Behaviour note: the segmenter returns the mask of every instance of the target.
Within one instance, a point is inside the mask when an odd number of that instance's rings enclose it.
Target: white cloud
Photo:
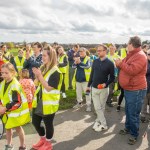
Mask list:
[[[150,0],[138,0],[140,1],[132,0],[100,0],[63,0],[59,1],[55,0],[15,0],[6,0],[4,1],[0,1],[0,23],[1,41],[45,41],[51,42],[56,41],[63,43],[92,43],[109,42],[113,42],[126,43],[129,36],[136,35],[140,35],[144,40],[150,37],[150,32],[149,28],[150,20]]]

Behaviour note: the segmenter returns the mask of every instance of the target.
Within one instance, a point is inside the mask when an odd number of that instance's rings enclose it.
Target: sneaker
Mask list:
[[[130,145],[134,145],[136,143],[137,139],[138,138],[133,137],[130,137],[128,140],[128,144]]]
[[[119,131],[119,134],[124,135],[129,134],[129,130],[125,128],[125,129]]]
[[[22,147],[20,145],[19,150],[27,150],[26,146]]]
[[[121,111],[120,110],[120,105],[118,105],[116,109],[117,112]]]
[[[5,150],[14,150],[14,149],[13,145],[5,145]]]
[[[78,103],[72,108],[77,109],[79,108],[82,107],[82,103]]]
[[[91,112],[91,105],[87,105],[86,110],[86,112]]]
[[[35,144],[31,147],[34,149],[38,149],[43,145],[46,140],[46,138],[44,137],[40,137],[42,138],[38,141],[39,142]]]
[[[64,99],[67,97],[65,93],[62,93],[63,100]]]
[[[37,150],[52,150],[53,148],[51,142],[52,141],[45,141],[45,143]]]
[[[97,132],[103,131],[108,129],[108,127],[106,126],[101,125],[96,128],[95,129],[96,133]]]
[[[93,128],[94,130],[100,126],[100,122],[95,121]]]
[[[140,119],[142,123],[147,123],[148,121],[146,118],[146,117],[141,116]]]

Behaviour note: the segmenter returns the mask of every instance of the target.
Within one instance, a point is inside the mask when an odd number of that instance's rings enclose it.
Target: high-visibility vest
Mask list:
[[[63,66],[65,67],[59,67],[59,69],[62,73],[66,73],[67,71],[67,66]],[[59,62],[60,64],[64,62],[64,58],[68,56],[64,54],[65,55],[63,55],[59,58]]]
[[[2,119],[5,124],[5,128],[8,129],[14,128],[20,126],[21,126],[29,122],[30,120],[30,116],[27,100],[23,91],[20,84],[17,80],[18,79],[14,78],[7,88],[7,89],[4,94],[4,89],[6,81],[5,80],[1,83],[0,90],[1,91],[0,94],[0,98],[2,105],[3,106],[5,107],[8,103],[12,102],[12,91],[17,91],[17,92],[21,99],[21,106],[15,110],[9,111],[8,111],[4,114]]]
[[[7,52],[3,54],[8,58],[9,58],[10,54],[11,53],[7,51]],[[10,61],[4,58],[6,57],[3,57],[3,60],[5,63],[8,62]]]
[[[124,59],[127,55],[127,53],[126,48],[122,48],[120,52],[121,52],[121,58]]]
[[[20,60],[18,56],[17,55],[14,59],[15,63],[16,63],[16,67],[18,71],[18,72],[23,69],[24,61],[25,63],[25,58],[23,56],[20,62]]]
[[[113,56],[110,55],[110,51],[107,56],[113,63],[115,58],[116,59],[120,58],[121,57],[117,54],[115,52]]]
[[[90,77],[91,69],[91,67],[87,69],[85,68],[84,70],[87,83],[88,82]],[[83,61],[84,64],[88,63],[86,62],[90,60],[90,57],[86,56]]]
[[[32,103],[32,107],[35,108],[37,107],[37,95],[42,87],[42,95],[43,111],[43,115],[47,115],[52,114],[58,111],[59,105],[60,95],[60,91],[62,82],[62,78],[63,78],[62,74],[58,68],[59,67],[55,66],[50,70],[48,71],[44,77],[44,79],[47,83],[49,79],[52,74],[56,71],[58,71],[60,74],[60,79],[59,84],[57,89],[52,89],[51,91],[47,91],[43,86],[43,85],[40,84],[37,89],[34,95],[34,98]]]
[[[32,48],[30,51],[30,56],[32,56],[34,54]],[[25,58],[26,56],[26,52],[25,50],[23,55],[24,55]]]
[[[85,67],[84,70],[86,82],[90,81],[89,80],[91,71],[91,67],[87,69]],[[86,56],[83,61],[84,64],[88,63],[86,62],[90,60],[90,57]],[[75,73],[74,78],[76,75],[76,70]]]

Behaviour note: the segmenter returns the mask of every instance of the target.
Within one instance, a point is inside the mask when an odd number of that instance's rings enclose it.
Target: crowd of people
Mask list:
[[[86,112],[92,112],[91,106],[93,101],[94,108],[97,116],[93,126],[94,131],[98,132],[109,129],[107,123],[104,113],[106,104],[109,107],[113,107],[113,98],[115,90],[120,91],[120,94],[118,98],[116,111],[120,111],[123,98],[125,98],[125,116],[126,114],[125,128],[118,133],[123,135],[130,134],[128,144],[132,145],[135,144],[139,135],[139,130],[140,120],[143,122],[147,122],[150,116],[148,115],[147,106],[149,105],[150,93],[150,51],[148,45],[142,45],[141,39],[137,36],[130,38],[126,47],[119,50],[118,51],[114,43],[107,46],[103,44],[98,45],[96,49],[96,54],[91,54],[85,47],[81,47],[76,43],[73,48],[66,52],[62,46],[55,42],[52,46],[48,45],[43,46],[40,42],[35,42],[32,46],[28,43],[24,49],[19,49],[17,56],[12,57],[7,49],[7,45],[1,44],[0,57],[0,114],[5,125],[7,143],[5,146],[5,150],[11,150],[14,148],[12,142],[12,129],[16,129],[20,140],[20,145],[19,150],[26,150],[24,129],[23,131],[22,125],[30,122],[30,118],[32,117],[32,123],[36,130],[40,138],[40,139],[37,143],[32,145],[32,148],[36,150],[52,150],[52,145],[51,140],[53,136],[54,132],[53,122],[55,115],[59,108],[59,102],[61,94],[63,99],[67,98],[66,89],[72,90],[75,87],[77,104],[72,109],[80,109],[83,104],[83,100],[82,96],[85,92],[86,104]],[[43,120],[44,126],[40,125]]]

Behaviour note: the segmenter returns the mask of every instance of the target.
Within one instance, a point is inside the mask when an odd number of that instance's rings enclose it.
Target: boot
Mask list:
[[[36,150],[37,150],[45,143],[46,139],[45,137],[41,137],[39,141],[37,141],[39,142],[35,144],[31,147]]]
[[[52,146],[51,141],[47,141],[46,139],[45,143],[37,150],[52,150]]]

